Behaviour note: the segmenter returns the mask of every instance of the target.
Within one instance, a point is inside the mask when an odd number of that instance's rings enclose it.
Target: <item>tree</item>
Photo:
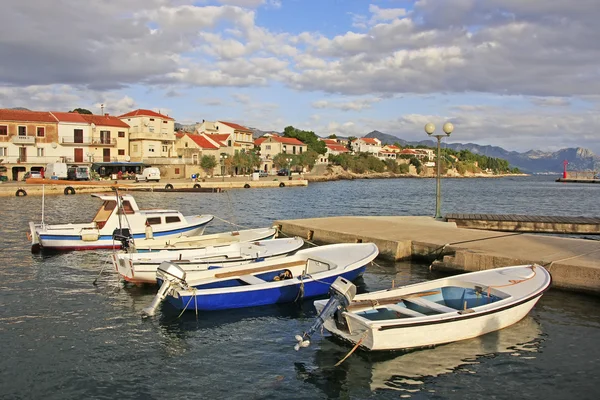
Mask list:
[[[82,108],[76,108],[73,110],[69,112],[71,113],[88,114],[90,115],[93,114],[92,112],[86,109]]]
[[[291,166],[296,164],[295,157],[294,155],[283,153],[279,153],[273,157],[273,162],[274,166],[278,169],[287,168],[285,169],[290,168],[291,170]],[[286,161],[289,159],[293,160],[290,162]]]
[[[351,137],[348,137],[348,141],[347,146],[348,150],[352,151],[353,150],[352,147],[352,142],[357,139],[357,138],[353,136],[349,136]]]
[[[211,176],[214,169],[217,165],[217,161],[215,156],[211,155],[204,155],[201,157],[200,164],[201,168],[204,170],[206,175],[209,175],[209,171],[211,172]]]
[[[309,171],[313,168],[319,155],[319,154],[311,150],[308,150],[308,151],[297,156],[297,163],[303,170],[305,166],[306,166]]]
[[[337,139],[337,135],[336,134],[332,134],[327,137],[330,139]]]
[[[305,131],[297,129],[292,126],[289,126],[284,129],[283,134],[284,137],[295,138],[307,145],[308,149],[314,151],[319,154],[325,154],[327,150],[326,145],[314,132],[310,131]]]

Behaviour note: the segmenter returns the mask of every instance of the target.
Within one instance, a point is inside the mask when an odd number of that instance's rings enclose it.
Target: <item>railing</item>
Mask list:
[[[106,139],[107,138],[93,137],[89,138],[89,137],[80,138],[70,137],[61,137],[61,144],[68,145],[82,145],[115,146],[117,142],[116,138]]]
[[[130,132],[129,139],[132,140],[148,139],[152,139],[164,141],[175,141],[175,136],[171,133],[164,133],[142,132]]]
[[[35,144],[36,137],[34,136],[15,135],[12,139],[12,143],[15,144]]]

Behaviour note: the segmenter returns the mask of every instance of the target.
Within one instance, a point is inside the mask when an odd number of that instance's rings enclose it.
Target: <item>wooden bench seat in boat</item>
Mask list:
[[[390,304],[386,306],[386,307],[391,310],[395,311],[401,314],[412,317],[419,317],[424,316],[426,315],[408,308],[399,306],[395,304]]]
[[[236,270],[228,272],[218,273],[213,276],[218,279],[231,277],[235,277],[243,275],[247,275],[255,273],[284,269],[307,264],[306,263],[306,260],[300,260],[284,263],[282,263],[260,267],[251,268]]]
[[[251,285],[263,284],[267,282],[266,281],[253,275],[243,275],[239,277],[239,279]]]
[[[403,301],[410,302],[419,306],[430,309],[436,311],[440,313],[444,313],[457,312],[458,310],[439,304],[421,297],[416,297],[412,298],[408,298]]]

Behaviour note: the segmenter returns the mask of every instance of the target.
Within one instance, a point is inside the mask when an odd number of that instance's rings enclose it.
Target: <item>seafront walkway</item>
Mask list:
[[[381,257],[397,260],[415,258],[426,259],[432,262],[432,268],[464,271],[469,272],[505,266],[535,263],[545,266],[552,274],[553,287],[589,293],[600,294],[600,241],[535,234],[491,231],[478,229],[458,228],[455,223],[438,221],[431,217],[408,216],[372,217],[355,217],[348,216],[276,221],[283,235],[299,236],[319,244],[346,242],[373,242],[378,245]]]

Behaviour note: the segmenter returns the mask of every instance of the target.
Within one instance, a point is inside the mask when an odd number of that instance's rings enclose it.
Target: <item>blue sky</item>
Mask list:
[[[600,135],[594,131],[600,122],[600,53],[597,0],[580,0],[575,3],[558,0],[372,0],[227,0],[203,1],[169,0],[107,0],[89,3],[70,0],[42,3],[31,0],[9,0],[0,19],[0,51],[4,58],[0,68],[0,107],[23,107],[42,110],[67,110],[82,106],[99,114],[101,103],[109,113],[117,115],[138,108],[161,110],[183,123],[205,120],[227,120],[264,130],[280,130],[289,125],[326,135],[362,136],[375,129],[409,141],[427,138],[422,127],[431,120],[439,127],[448,120],[454,123],[455,131],[449,141],[499,146],[516,151],[535,149],[551,151],[567,147],[586,147],[600,155]]]

